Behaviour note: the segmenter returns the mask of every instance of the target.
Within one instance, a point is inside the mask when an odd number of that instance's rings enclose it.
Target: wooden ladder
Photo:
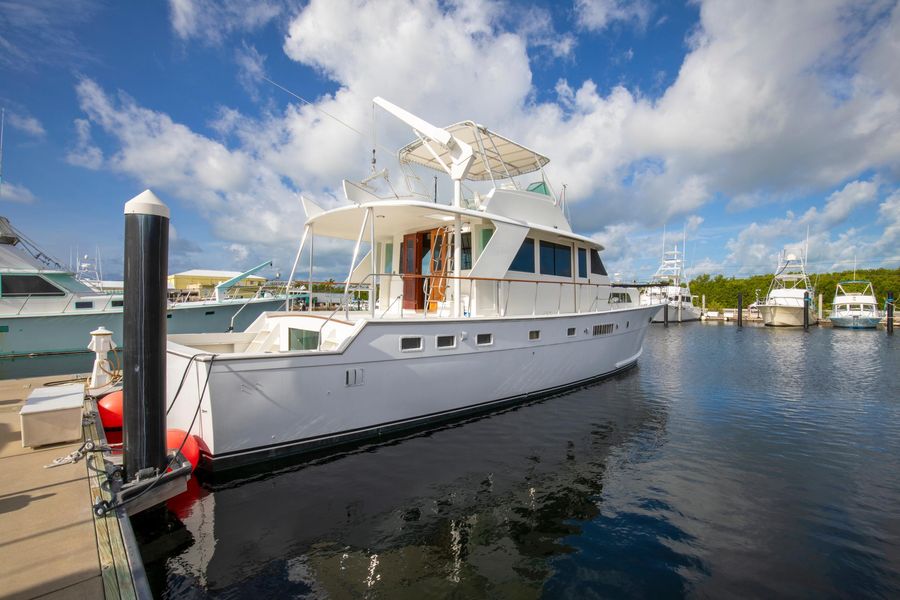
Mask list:
[[[428,312],[436,312],[438,308],[438,303],[446,300],[447,274],[452,267],[452,262],[449,244],[450,240],[448,228],[442,227],[432,231],[430,248],[431,274],[428,296]]]

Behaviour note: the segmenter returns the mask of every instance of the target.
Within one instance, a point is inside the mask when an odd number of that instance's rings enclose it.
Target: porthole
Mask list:
[[[75,304],[75,308],[78,309],[92,309],[94,305],[92,301],[76,301]]]
[[[476,335],[476,342],[478,346],[487,346],[493,344],[493,340],[492,333],[481,333]]]
[[[540,330],[530,330],[528,334],[528,339],[531,341],[535,341],[540,339]]]
[[[567,329],[567,335],[568,337],[572,337],[576,335],[576,328],[572,327],[571,327]]]
[[[423,342],[421,336],[412,336],[408,337],[400,337],[400,350],[404,352],[415,351],[421,351],[423,348]]]
[[[451,349],[456,347],[456,335],[437,335],[436,338],[436,347],[439,349]]]

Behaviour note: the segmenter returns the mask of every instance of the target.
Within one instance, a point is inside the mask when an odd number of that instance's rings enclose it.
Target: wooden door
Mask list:
[[[414,233],[404,236],[401,248],[400,270],[403,283],[403,309],[419,310],[424,308],[424,295],[421,263],[423,255],[423,235]]]

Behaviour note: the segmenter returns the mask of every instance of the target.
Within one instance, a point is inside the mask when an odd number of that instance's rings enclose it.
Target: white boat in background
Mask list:
[[[864,280],[849,280],[837,283],[832,311],[828,320],[836,327],[859,329],[876,328],[882,317],[878,307],[876,298],[872,283]]]
[[[113,332],[117,345],[121,346],[123,295],[96,291],[38,248],[35,244],[10,224],[6,217],[0,217],[0,379],[49,374],[71,373],[79,369],[89,369],[91,353],[87,348],[91,332],[101,326]],[[231,283],[224,281],[215,298],[195,302],[171,303],[167,315],[168,331],[175,333],[226,331],[231,327],[244,328],[265,311],[276,310],[285,304],[284,290],[261,292],[251,299],[229,298],[226,293],[238,280]],[[84,361],[41,361],[36,359],[62,356],[81,357]]]
[[[495,408],[573,387],[628,369],[637,362],[654,307],[638,306],[636,289],[612,288],[594,239],[574,233],[544,173],[547,158],[470,120],[441,129],[377,97],[375,103],[411,127],[418,138],[399,151],[400,166],[411,178],[413,164],[449,174],[454,190],[453,205],[434,203],[430,194],[378,197],[368,185],[343,181],[348,205],[325,211],[304,198],[307,220],[294,268],[305,249],[313,273],[313,235],[357,241],[345,283],[345,303],[340,312],[274,312],[262,314],[245,332],[169,336],[167,366],[168,426],[189,430],[202,439],[202,461],[209,469],[220,469],[373,438]],[[352,283],[369,286],[368,311],[350,311],[347,291]],[[486,193],[471,190],[464,182],[491,182]],[[517,178],[538,171],[539,179],[523,186]],[[358,261],[361,243],[367,242],[372,251]]]
[[[808,324],[816,323],[814,290],[805,271],[805,258],[797,253],[784,250],[779,254],[779,264],[764,301],[757,300],[757,308],[766,326],[804,326],[804,310],[808,311]]]
[[[642,289],[640,296],[640,305],[645,306],[652,306],[656,305],[662,307],[653,318],[653,322],[661,323],[666,320],[664,305],[668,303],[668,322],[684,322],[701,320],[701,309],[693,305],[693,300],[688,284],[684,275],[684,248],[687,243],[684,239],[681,253],[676,245],[670,250],[665,250],[665,239],[663,243],[663,253],[661,265],[651,279],[652,283],[656,284]]]

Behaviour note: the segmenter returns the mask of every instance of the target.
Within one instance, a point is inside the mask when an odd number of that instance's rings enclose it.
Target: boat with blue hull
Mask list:
[[[101,326],[117,334],[122,333],[123,295],[97,292],[77,278],[76,274],[66,269],[13,227],[6,218],[0,217],[0,379],[71,372],[89,367],[91,354],[86,348],[91,332]],[[261,290],[252,298],[227,297],[226,287],[217,290],[216,298],[200,301],[171,303],[167,315],[167,328],[170,333],[226,332],[233,329],[242,330],[248,326],[262,313],[284,308],[286,295],[282,292]],[[258,271],[266,263],[247,272]],[[72,357],[74,360],[62,360],[58,357]],[[242,274],[231,285],[246,276]],[[118,346],[123,341],[114,338]]]
[[[878,308],[873,286],[871,282],[863,280],[849,280],[837,283],[832,312],[829,319],[834,327],[857,329],[875,329],[883,318]]]

